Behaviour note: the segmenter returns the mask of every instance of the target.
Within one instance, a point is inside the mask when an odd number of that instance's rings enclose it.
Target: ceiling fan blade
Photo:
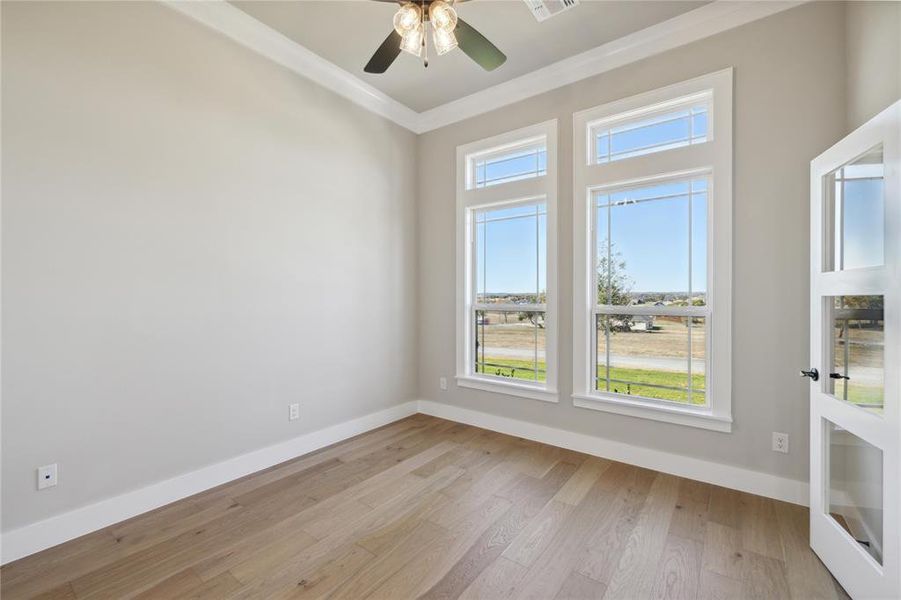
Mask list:
[[[459,48],[485,70],[491,71],[502,65],[506,60],[506,56],[486,38],[469,24],[458,18],[457,25],[454,32],[458,41]]]
[[[364,72],[377,74],[384,73],[390,66],[400,53],[401,36],[393,29],[388,37],[383,41],[364,68]]]

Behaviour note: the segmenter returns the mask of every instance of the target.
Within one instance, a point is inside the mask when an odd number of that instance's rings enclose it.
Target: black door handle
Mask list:
[[[809,370],[801,370],[799,374],[803,377],[809,377],[813,381],[818,381],[819,375],[817,368],[812,368]]]
[[[832,379],[839,379],[850,380],[850,377],[839,373],[830,373],[829,376]]]

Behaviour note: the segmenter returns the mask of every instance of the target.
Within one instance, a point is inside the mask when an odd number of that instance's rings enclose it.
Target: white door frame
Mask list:
[[[810,381],[810,545],[850,595],[856,598],[901,598],[901,533],[899,529],[901,464],[901,407],[901,275],[901,105],[899,101],[856,130],[811,162],[811,304],[810,343],[811,365],[822,374],[818,382]],[[884,266],[842,271],[824,271],[824,252],[831,252],[831,245],[826,239],[829,224],[826,215],[826,175],[881,144],[884,152],[885,231]],[[835,398],[826,392],[831,368],[829,347],[832,339],[824,339],[824,332],[830,332],[832,324],[827,322],[826,298],[841,295],[884,295],[884,412],[880,415]],[[829,515],[829,452],[826,430],[827,420],[881,450],[883,461],[883,524],[881,565]]]

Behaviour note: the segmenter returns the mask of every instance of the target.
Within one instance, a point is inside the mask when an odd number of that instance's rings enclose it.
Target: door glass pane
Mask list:
[[[854,542],[858,544],[882,565],[883,517],[883,456],[882,451],[864,440],[826,420],[826,440],[828,455],[828,469],[827,504],[829,513]]]
[[[831,202],[827,204],[827,221],[830,225],[829,241],[832,247],[831,256],[827,257],[826,271],[835,271],[884,265],[884,179],[883,148],[879,146],[833,172],[827,177],[827,193],[831,193]]]
[[[839,399],[881,414],[884,407],[884,296],[838,296],[831,298],[832,324],[832,356],[831,367],[827,382],[827,391]]]
[[[523,311],[507,311],[475,310],[475,324],[474,372],[480,375],[502,378],[509,378],[526,382],[544,382],[546,378],[544,312],[530,311],[524,307]]]

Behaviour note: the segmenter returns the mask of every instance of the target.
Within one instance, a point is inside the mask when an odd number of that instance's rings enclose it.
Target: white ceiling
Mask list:
[[[541,23],[537,22],[521,0],[475,0],[457,5],[458,14],[487,37],[507,55],[508,61],[492,73],[485,72],[459,50],[431,59],[427,69],[414,57],[403,53],[383,76],[364,73],[363,66],[390,31],[396,4],[363,0],[244,0],[231,2],[246,13],[416,111],[421,112],[514,78],[705,5],[705,1],[673,0],[583,0],[579,6]]]

